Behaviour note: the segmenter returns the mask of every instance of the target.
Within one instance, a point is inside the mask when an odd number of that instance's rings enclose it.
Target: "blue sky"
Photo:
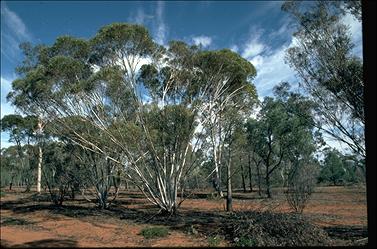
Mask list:
[[[29,41],[35,44],[52,44],[58,36],[67,35],[84,38],[91,38],[102,26],[115,22],[127,22],[143,24],[148,28],[155,41],[161,44],[165,44],[171,40],[181,40],[193,44],[199,44],[208,49],[230,48],[252,62],[257,70],[257,76],[254,82],[260,97],[271,95],[272,87],[282,81],[297,83],[294,73],[284,62],[284,51],[292,44],[292,37],[293,29],[288,15],[280,10],[282,2],[278,1],[178,1],[90,1],[1,1],[1,117],[15,112],[14,108],[7,103],[5,97],[11,87],[11,83],[17,76],[14,71],[15,67],[22,61],[22,55],[18,47],[19,42]],[[352,16],[348,15],[342,19],[349,26],[355,46],[354,53],[362,55],[361,26]],[[2,147],[8,146],[8,135],[1,132],[1,141]]]

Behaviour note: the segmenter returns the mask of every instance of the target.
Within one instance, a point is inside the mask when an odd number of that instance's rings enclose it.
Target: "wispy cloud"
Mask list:
[[[272,90],[274,86],[281,82],[286,81],[292,84],[296,84],[297,80],[294,72],[288,65],[284,63],[285,52],[287,48],[293,45],[293,41],[288,45],[284,45],[278,48],[271,53],[266,55],[258,55],[250,59],[250,62],[256,67],[257,71],[257,76],[254,81],[259,95],[261,97],[267,96],[272,94]]]
[[[22,42],[26,41],[30,41],[33,39],[31,34],[28,30],[25,24],[22,20],[16,13],[9,9],[5,2],[2,0],[1,5],[1,54],[10,61],[13,62],[17,61],[16,57],[19,55],[19,49],[18,45]]]
[[[254,28],[250,33],[252,34],[252,36],[246,43],[243,48],[242,54],[241,54],[244,58],[249,59],[253,57],[257,56],[263,52],[264,52],[267,47],[264,43],[260,41],[263,30],[258,30]]]
[[[245,48],[243,52],[242,51],[242,56],[246,58],[250,58],[256,56],[260,54],[264,51],[265,47],[265,45],[261,43],[256,39],[254,39],[248,43]]]
[[[158,1],[152,10],[148,11],[141,7],[138,8],[137,11],[128,18],[129,22],[140,24],[151,28],[152,32],[155,42],[160,43],[158,44],[164,45],[166,41],[167,31],[168,31],[167,26],[164,19],[164,15],[165,3],[161,1]]]
[[[136,12],[135,15],[131,16],[130,21],[130,22],[140,24],[146,24],[146,22],[154,18],[154,16],[146,13],[144,10],[144,9],[139,7]]]
[[[291,35],[290,43],[281,45],[274,49],[271,48],[267,43],[267,39],[272,38],[270,33],[267,38],[264,35],[264,29],[258,29],[254,27],[251,31],[252,37],[244,44],[241,54],[243,57],[251,62],[257,70],[257,75],[254,81],[260,98],[272,95],[272,90],[274,86],[283,81],[288,81],[293,84],[296,80],[295,73],[288,65],[284,63],[285,52],[288,47],[293,46],[293,40]],[[283,33],[287,31],[289,25],[283,23],[281,27],[275,32],[279,33]]]
[[[212,42],[212,38],[207,36],[201,35],[203,36],[197,36],[192,38],[193,41],[195,45],[199,46],[200,45],[204,48],[210,46]]]
[[[164,13],[165,3],[161,1],[159,1],[158,0],[155,15],[156,13],[156,42],[163,45],[165,43],[167,32],[167,25],[165,24],[164,17]]]
[[[20,17],[14,12],[9,9],[4,1],[2,1],[1,4],[1,17],[2,17],[4,21],[4,25],[5,25],[12,30],[17,38],[29,40],[31,37],[26,27],[26,26]]]

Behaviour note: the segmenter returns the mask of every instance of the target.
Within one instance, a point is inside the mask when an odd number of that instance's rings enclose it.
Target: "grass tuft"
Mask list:
[[[208,237],[208,246],[211,247],[217,247],[220,243],[220,238],[217,236],[212,236]]]
[[[163,227],[148,227],[143,229],[142,229],[140,233],[143,237],[147,239],[151,239],[165,237],[167,236],[169,232],[167,228]]]

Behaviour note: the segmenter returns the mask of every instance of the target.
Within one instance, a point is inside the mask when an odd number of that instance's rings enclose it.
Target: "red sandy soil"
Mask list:
[[[52,213],[50,209],[43,208],[30,211],[19,212],[16,207],[24,205],[34,206],[41,203],[31,201],[20,204],[15,202],[32,195],[16,191],[12,192],[6,191],[5,196],[1,198],[1,218],[2,222],[8,218],[22,219],[32,223],[31,224],[13,225],[15,224],[1,225],[1,247],[12,247],[146,247],[177,247],[181,246],[188,247],[208,247],[208,236],[200,233],[190,234],[186,231],[172,228],[167,225],[169,232],[168,237],[153,239],[146,239],[138,233],[144,228],[154,226],[147,222],[143,223],[117,217],[96,215],[73,217],[58,213]],[[367,210],[365,188],[347,187],[318,187],[304,211],[304,215],[321,227],[367,227]],[[272,200],[259,199],[257,193],[246,193],[236,192],[233,205],[235,211],[272,209],[276,212],[291,212],[282,194],[276,194]],[[202,199],[188,199],[183,202],[180,210],[182,214],[193,212],[213,213],[224,214],[225,200],[215,200],[204,198]],[[128,197],[126,191],[119,199],[118,209],[129,209],[136,208],[141,210],[146,209],[149,205],[145,199]],[[64,205],[77,205],[94,208],[93,204],[81,202],[72,204],[68,200]],[[219,246],[230,246],[227,241],[221,239]],[[43,203],[48,206],[48,201]],[[212,229],[217,226],[212,224]]]

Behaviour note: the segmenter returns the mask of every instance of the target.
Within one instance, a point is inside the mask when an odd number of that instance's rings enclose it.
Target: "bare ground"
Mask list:
[[[58,207],[51,205],[45,193],[38,197],[35,193],[24,193],[19,190],[10,192],[5,190],[5,196],[1,197],[1,247],[139,247],[143,246],[154,247],[204,247],[209,246],[209,238],[220,237],[218,246],[230,246],[231,242],[221,230],[227,218],[225,210],[225,200],[208,198],[208,192],[196,192],[184,201],[177,215],[169,217],[155,215],[158,210],[147,202],[140,193],[131,191],[124,191],[108,210],[98,210],[94,205],[79,197],[73,201],[66,201],[63,207]],[[367,243],[367,209],[365,187],[318,187],[312,197],[303,214],[308,219],[325,230],[333,240],[335,245],[361,245]],[[246,193],[238,192],[234,193],[234,212],[257,211],[271,211],[279,213],[286,213],[291,212],[280,189],[275,189],[275,194],[273,199],[260,198],[257,193]],[[142,229],[151,226],[166,226],[169,230],[169,235],[163,238],[153,239],[146,239],[139,234]]]

